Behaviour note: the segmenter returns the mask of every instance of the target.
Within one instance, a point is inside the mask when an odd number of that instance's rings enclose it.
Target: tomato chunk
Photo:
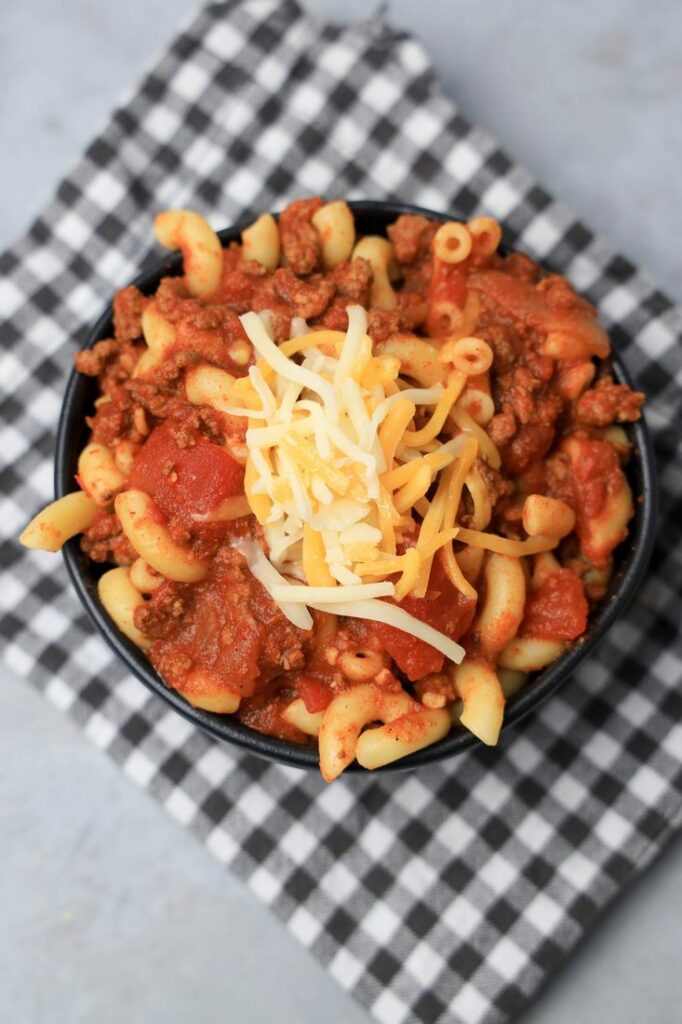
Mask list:
[[[243,468],[237,463],[219,446],[209,441],[197,432],[192,436],[193,444],[182,448],[177,442],[177,427],[167,420],[149,435],[143,447],[134,460],[129,480],[131,486],[143,490],[152,496],[165,515],[186,521],[197,520],[209,515],[227,498],[243,492]]]
[[[545,640],[562,641],[575,639],[583,634],[586,628],[589,609],[582,582],[571,569],[562,568],[545,579],[537,590],[530,594],[527,602],[525,615],[521,630],[521,635]]]
[[[310,675],[300,674],[296,680],[296,689],[300,697],[303,701],[308,712],[312,714],[322,711],[328,706],[332,699],[333,693],[328,684]]]
[[[617,489],[622,477],[617,455],[612,444],[603,441],[578,438],[576,443],[580,445],[579,457],[572,462],[574,494],[580,518],[588,521],[600,515],[606,504],[609,492]]]
[[[459,639],[469,627],[474,616],[475,602],[461,594],[452,584],[444,571],[440,558],[436,557],[433,563],[428,589],[424,598],[406,597],[399,606],[416,618],[428,624],[452,639]],[[371,632],[379,638],[388,654],[392,657],[401,671],[412,681],[441,670],[445,659],[443,654],[417,637],[383,623],[369,622],[368,626]]]

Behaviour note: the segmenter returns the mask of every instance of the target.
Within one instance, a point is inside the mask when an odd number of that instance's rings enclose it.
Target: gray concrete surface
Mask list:
[[[0,1019],[25,1024],[182,1024],[186,1021],[261,1023],[275,1018],[305,1023],[358,1024],[369,1019],[255,900],[149,798],[140,793],[65,720],[26,685],[3,669],[0,731]],[[393,0],[388,11],[394,23],[419,33],[433,55],[444,85],[466,113],[492,128],[509,150],[678,299],[682,299],[682,181],[677,164],[682,148],[682,13],[677,0],[619,0],[498,3],[493,0]],[[5,137],[0,172],[0,248],[23,229],[116,102],[193,7],[189,0],[117,0],[26,0],[4,5],[0,22],[0,123]],[[682,1018],[680,893],[682,889],[682,838],[610,912],[523,1018],[526,1024],[636,1024],[672,1024]],[[317,17],[341,20],[368,16],[367,0],[306,0]]]

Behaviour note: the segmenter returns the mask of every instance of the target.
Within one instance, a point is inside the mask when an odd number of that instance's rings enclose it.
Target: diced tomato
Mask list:
[[[174,425],[167,420],[149,435],[143,447],[134,460],[129,479],[130,485],[151,495],[167,517],[178,517],[187,521],[210,514],[224,499],[243,492],[243,468],[221,448],[198,433],[194,436],[195,443],[187,447],[180,447],[177,443]]]
[[[312,714],[322,711],[328,706],[332,699],[333,693],[328,684],[312,676],[300,674],[296,680],[296,690],[303,701],[308,712]]]
[[[596,518],[602,512],[610,489],[615,489],[622,478],[622,474],[615,449],[612,444],[603,441],[579,438],[579,457],[572,462],[575,496],[579,513],[586,521]]]
[[[440,558],[436,557],[433,563],[428,589],[424,598],[406,597],[399,606],[412,615],[453,639],[459,639],[470,626],[475,610],[475,601],[465,597],[452,585],[443,568]],[[420,639],[386,624],[368,621],[367,626],[381,641],[386,651],[410,680],[414,681],[442,669],[445,657],[434,648]]]
[[[583,634],[586,628],[589,609],[582,582],[571,569],[562,568],[548,576],[536,591],[532,592],[528,598],[524,620],[521,629],[521,635],[545,640],[562,641],[575,639]]]

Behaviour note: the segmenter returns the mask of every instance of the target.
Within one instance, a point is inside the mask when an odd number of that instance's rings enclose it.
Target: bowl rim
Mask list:
[[[630,547],[589,627],[587,634],[573,643],[559,659],[540,672],[511,699],[506,707],[500,742],[514,725],[558,690],[629,605],[644,576],[654,544],[657,505],[655,460],[645,417],[628,426],[633,442],[630,477],[636,476],[639,486],[635,501],[635,515],[625,542]],[[306,769],[319,769],[317,745],[302,746],[257,732],[234,721],[230,715],[219,715],[191,706],[178,692],[168,687],[141,651],[119,631],[98,600],[92,574],[85,571],[94,564],[82,554],[77,536],[66,543],[62,550],[68,574],[82,604],[105,641],[136,678],[174,710],[208,734],[251,753],[279,763]],[[73,366],[67,383],[57,429],[54,476],[56,498],[76,489],[71,470],[73,454],[70,438],[77,428],[82,430],[81,406],[87,403],[86,393],[94,388],[94,380],[78,373]],[[449,758],[483,744],[467,730],[455,728],[444,739],[398,761],[374,770],[371,774],[409,770]],[[359,217],[386,219],[386,223],[404,213],[417,214],[441,221],[464,218],[455,211],[445,213],[402,202],[366,200],[349,200],[349,206]],[[182,264],[181,254],[177,250],[147,265],[130,283],[143,291],[155,288],[160,277],[179,272]],[[111,333],[112,301],[89,330],[82,350]],[[253,218],[246,218],[216,233],[224,246],[236,240]],[[631,384],[629,376],[618,354],[613,351],[609,360],[618,383]],[[354,761],[344,772],[370,774]]]

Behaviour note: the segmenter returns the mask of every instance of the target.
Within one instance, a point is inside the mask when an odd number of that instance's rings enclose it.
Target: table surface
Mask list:
[[[369,1019],[254,897],[84,739],[73,725],[6,670],[2,670],[3,714],[0,720],[0,834],[3,838],[0,878],[0,1001],[4,1019],[30,1024],[114,1024],[180,1024],[186,1020],[268,1022],[274,1017],[318,1024],[321,1005],[329,1024],[367,1024]],[[677,0],[617,0],[500,4],[494,0],[433,0],[416,8],[412,0],[392,0],[388,13],[393,23],[419,34],[431,52],[445,89],[468,115],[490,128],[514,156],[678,300],[682,300],[682,184],[677,162],[682,149],[682,16]],[[0,168],[0,247],[22,231],[100,125],[123,90],[134,81],[194,7],[190,0],[77,0],[26,0],[5,7],[0,25],[0,114],[5,140]],[[567,1024],[574,1021],[662,1024],[679,1020],[682,981],[679,969],[682,839],[678,839],[603,920],[524,1016],[525,1024]],[[368,16],[364,0],[309,0],[303,5],[320,19],[347,20]]]

